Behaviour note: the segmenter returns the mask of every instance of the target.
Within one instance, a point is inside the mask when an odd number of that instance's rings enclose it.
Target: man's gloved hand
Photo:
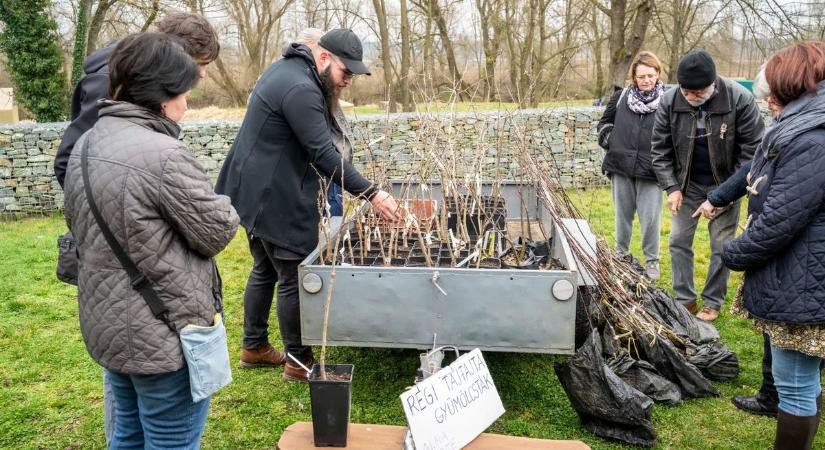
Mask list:
[[[387,192],[380,189],[370,200],[375,211],[384,219],[393,222],[400,220],[403,216],[403,212],[393,197]]]

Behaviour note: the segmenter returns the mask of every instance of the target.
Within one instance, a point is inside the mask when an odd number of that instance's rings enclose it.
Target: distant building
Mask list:
[[[14,102],[13,89],[11,88],[0,88],[0,124],[15,124],[19,122],[18,112],[17,107]]]

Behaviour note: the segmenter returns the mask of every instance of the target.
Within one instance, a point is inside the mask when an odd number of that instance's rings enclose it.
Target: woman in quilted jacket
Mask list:
[[[187,325],[212,326],[220,303],[212,258],[230,242],[240,221],[227,196],[216,195],[202,166],[179,138],[179,122],[187,108],[186,96],[199,80],[199,65],[167,34],[143,33],[129,36],[118,43],[109,61],[110,100],[101,101],[98,122],[79,139],[68,161],[65,183],[65,214],[76,241],[79,256],[78,297],[81,331],[90,356],[103,367],[112,387],[115,400],[115,427],[109,448],[198,448],[207,416],[210,398],[193,403],[189,374],[177,332]],[[125,254],[139,269],[169,312],[166,316],[156,317],[110,246],[96,220],[86,194],[88,187],[101,218]],[[84,181],[81,155],[87,153],[88,185]]]
[[[659,102],[664,91],[664,84],[659,78],[662,64],[652,52],[643,51],[632,61],[628,74],[630,83],[627,88],[614,92],[598,124],[600,146],[606,150],[601,170],[611,178],[612,194],[616,218],[616,253],[621,257],[628,256],[634,218],[638,213],[642,234],[642,246],[645,259],[646,275],[652,279],[660,278],[659,261],[659,249],[663,195],[651,166],[651,135]]]
[[[730,269],[745,271],[743,295],[734,302],[734,310],[751,318],[758,329],[770,336],[773,376],[779,395],[775,449],[811,449],[818,428],[821,410],[820,364],[825,355],[825,41],[799,43],[776,52],[767,63],[765,73],[771,96],[783,109],[767,131],[755,155],[751,169],[747,229],[741,236],[725,245],[722,259]]]

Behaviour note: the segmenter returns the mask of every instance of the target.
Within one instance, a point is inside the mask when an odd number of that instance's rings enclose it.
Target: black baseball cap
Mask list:
[[[334,29],[323,35],[319,41],[319,45],[333,54],[340,59],[348,70],[354,74],[360,74],[371,75],[370,71],[363,62],[363,50],[361,41],[351,29]]]

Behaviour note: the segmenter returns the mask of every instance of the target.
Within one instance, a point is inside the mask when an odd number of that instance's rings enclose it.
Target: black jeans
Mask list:
[[[243,347],[249,349],[258,348],[269,344],[268,333],[269,319],[275,287],[278,282],[277,314],[284,350],[304,362],[310,361],[313,356],[311,347],[302,345],[301,338],[299,297],[298,290],[298,267],[304,256],[282,249],[257,237],[253,237],[248,241],[254,264],[244,292],[244,328]]]

